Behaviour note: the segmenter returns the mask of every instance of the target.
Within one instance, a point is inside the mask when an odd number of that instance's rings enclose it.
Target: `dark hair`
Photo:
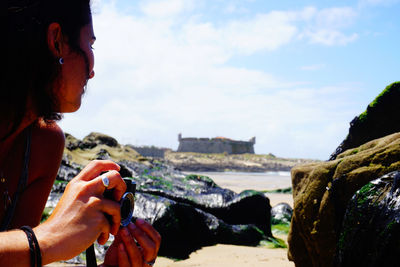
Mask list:
[[[33,101],[34,106],[41,117],[48,121],[61,119],[61,115],[56,112],[58,104],[54,93],[58,88],[61,66],[48,48],[47,41],[47,32],[49,24],[56,22],[60,24],[62,33],[66,38],[72,50],[82,56],[87,64],[88,60],[86,55],[80,47],[80,29],[91,22],[90,0],[12,0],[7,2],[7,48],[2,50],[2,59],[6,58],[6,72],[1,74],[0,101],[0,118],[9,120],[12,125],[9,135],[17,128],[26,114],[26,105],[29,98]],[[6,113],[10,117],[4,117]]]

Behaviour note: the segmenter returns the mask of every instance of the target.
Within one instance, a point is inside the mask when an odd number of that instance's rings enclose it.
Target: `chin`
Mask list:
[[[60,108],[60,113],[72,113],[77,111],[77,109],[78,111],[81,105],[81,102],[78,103],[74,105],[69,105],[65,107]]]

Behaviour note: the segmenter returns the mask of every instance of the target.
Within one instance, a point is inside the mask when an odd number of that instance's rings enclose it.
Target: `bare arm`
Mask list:
[[[24,232],[20,230],[11,231],[0,233],[0,266],[31,266],[30,263],[29,245],[26,236]]]

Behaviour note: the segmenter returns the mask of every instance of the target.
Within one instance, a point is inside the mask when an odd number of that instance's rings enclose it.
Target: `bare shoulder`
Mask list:
[[[65,137],[63,132],[56,122],[47,123],[40,119],[36,124],[33,129],[32,136],[34,141],[40,142],[43,149],[49,149],[55,152],[58,151],[63,150],[65,142]]]
[[[46,170],[46,176],[50,173],[56,173],[59,167],[62,157],[64,149],[65,139],[64,133],[59,126],[55,122],[49,123],[40,120],[35,123],[32,132],[31,155],[31,162],[32,171],[36,173],[35,177],[36,176],[43,176],[42,170]]]

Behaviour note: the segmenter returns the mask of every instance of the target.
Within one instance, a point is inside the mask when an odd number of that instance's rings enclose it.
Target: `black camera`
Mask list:
[[[136,189],[136,184],[132,179],[128,178],[123,178],[123,179],[127,186],[126,192],[123,195],[120,201],[119,200],[120,205],[121,217],[121,226],[124,227],[128,225],[131,221],[133,216],[134,206],[134,197]],[[106,190],[104,193],[104,197],[112,200],[114,199],[113,194],[113,190]]]

